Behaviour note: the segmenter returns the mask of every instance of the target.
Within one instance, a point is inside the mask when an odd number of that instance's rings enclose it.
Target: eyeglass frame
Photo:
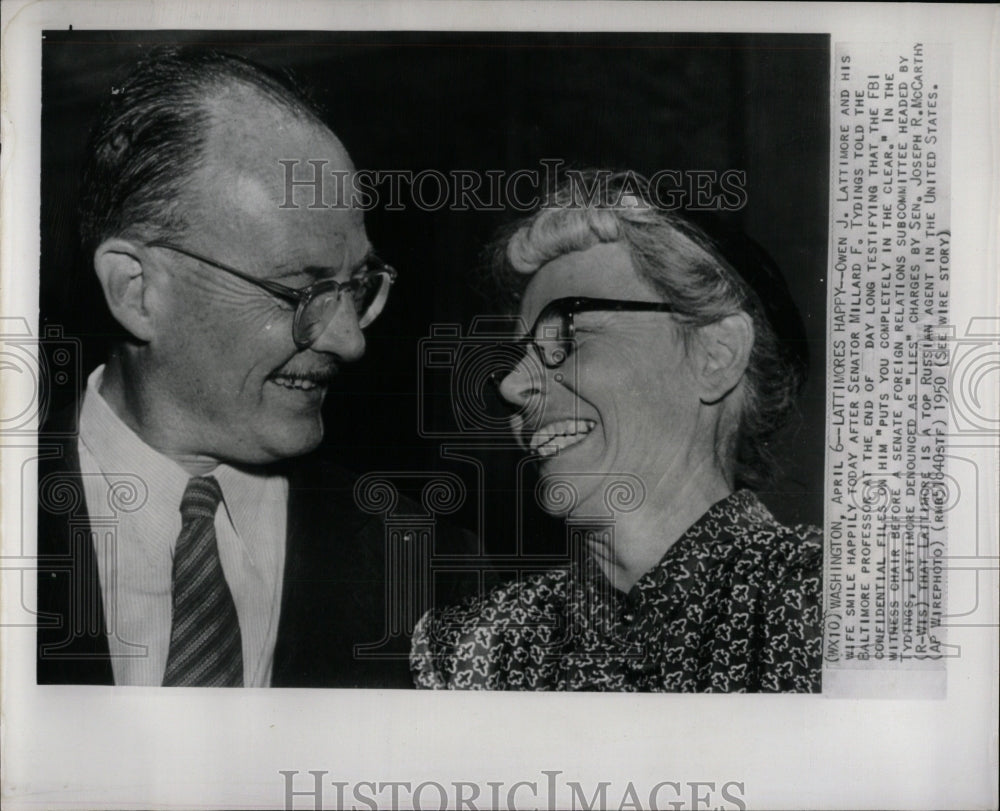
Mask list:
[[[316,295],[329,289],[341,295],[359,279],[377,275],[384,275],[388,277],[388,284],[391,288],[398,275],[395,269],[373,253],[366,256],[366,261],[379,263],[377,268],[366,272],[362,277],[355,277],[345,282],[338,281],[334,279],[321,279],[303,288],[293,288],[270,280],[262,279],[223,263],[165,240],[154,240],[144,243],[148,247],[161,248],[178,253],[230,274],[296,306],[292,330],[292,336],[297,348],[303,351],[313,345],[316,339],[307,343],[298,341],[295,337],[300,316]],[[381,310],[373,318],[359,325],[363,330],[381,314]]]
[[[672,313],[677,311],[675,305],[665,302],[654,302],[584,297],[565,297],[549,301],[539,313],[530,331],[525,335],[515,339],[514,343],[524,347],[524,356],[527,356],[528,348],[534,347],[536,353],[544,366],[549,369],[556,369],[563,365],[572,353],[568,350],[561,359],[553,362],[548,359],[544,350],[540,343],[546,341],[535,336],[543,319],[551,316],[553,309],[558,312],[562,320],[568,324],[569,335],[564,338],[557,338],[561,342],[572,342],[575,336],[575,326],[574,317],[581,312],[655,312]],[[491,377],[495,385],[499,386],[503,379],[513,370],[502,373],[494,373]]]

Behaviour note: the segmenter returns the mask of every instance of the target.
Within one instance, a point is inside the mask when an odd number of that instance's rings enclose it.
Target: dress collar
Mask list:
[[[749,526],[776,525],[776,519],[753,491],[740,489],[713,504],[703,515],[692,524],[664,554],[658,563],[638,579],[627,594],[612,588],[602,569],[593,556],[588,555],[583,570],[583,579],[623,598],[634,600],[638,598],[641,592],[661,588],[664,580],[675,576],[677,564],[689,558],[695,550],[703,550],[707,547],[726,547],[737,536],[745,533]]]

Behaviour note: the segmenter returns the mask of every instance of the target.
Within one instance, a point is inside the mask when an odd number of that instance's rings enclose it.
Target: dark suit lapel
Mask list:
[[[342,589],[324,589],[325,577],[344,568],[345,548],[370,518],[361,514],[352,506],[350,482],[347,477],[325,465],[316,463],[311,458],[282,464],[282,470],[289,480],[289,492],[286,531],[286,548],[281,610],[272,671],[272,684],[276,686],[301,686],[315,677],[324,680],[317,672],[344,653],[332,648],[325,638],[321,650],[317,650],[318,640],[325,637],[324,628],[334,621],[344,631],[355,618],[337,611],[338,616],[330,616],[334,606],[343,598]]]
[[[114,684],[97,563],[90,532],[90,524],[80,471],[76,436],[67,429],[75,412],[57,417],[39,434],[38,559],[37,683],[42,684]]]
[[[353,494],[354,479],[336,467],[306,459],[296,460],[290,473],[286,555],[281,615],[272,671],[272,686],[323,687],[412,687],[407,660],[408,643],[391,658],[357,657],[356,646],[377,643],[386,633],[386,600],[385,525],[379,517],[364,513],[355,506]]]
[[[283,575],[281,608],[272,671],[272,683],[277,685],[286,678],[288,671],[296,657],[296,640],[298,636],[298,614],[294,607],[297,597],[297,584],[305,577],[305,548],[307,541],[307,527],[303,501],[296,476],[290,474],[286,524],[285,565]]]

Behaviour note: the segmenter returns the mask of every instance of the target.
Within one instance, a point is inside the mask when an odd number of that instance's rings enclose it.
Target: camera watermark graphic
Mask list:
[[[528,350],[522,337],[527,330],[524,320],[518,316],[484,315],[474,317],[467,332],[458,324],[433,324],[429,336],[418,341],[418,383],[417,428],[420,438],[465,441],[492,439],[525,445],[525,437],[515,432],[518,426],[536,426],[542,415],[540,398],[527,398],[524,403],[511,402],[503,395],[502,384],[508,374],[518,371],[539,387],[547,372],[537,353]],[[557,382],[576,377],[576,355],[571,351],[554,377]]]
[[[528,808],[571,811],[592,811],[609,808],[628,808],[637,811],[744,811],[748,808],[746,784],[740,780],[687,780],[667,779],[649,785],[606,780],[584,781],[568,779],[562,769],[545,770],[517,781],[360,780],[339,780],[328,770],[317,769],[305,770],[289,769],[277,771],[283,779],[284,811],[331,808],[344,809],[410,809],[414,811],[454,809],[502,811]]]
[[[3,412],[0,416],[0,436],[31,435],[46,421],[52,402],[76,402],[81,392],[82,378],[82,347],[79,339],[66,336],[61,325],[46,325],[41,337],[34,337],[26,318],[0,318],[0,377],[5,395]],[[75,435],[75,424],[55,429],[60,435]],[[30,385],[16,385],[26,380]]]
[[[390,211],[527,212],[534,210],[564,181],[568,182],[573,207],[617,207],[633,198],[646,200],[664,211],[739,211],[747,204],[747,173],[740,169],[687,169],[665,168],[656,171],[647,178],[629,170],[623,176],[611,170],[586,171],[566,167],[562,159],[542,158],[537,167],[513,169],[402,169],[356,170],[330,169],[327,159],[284,159],[278,161],[284,188],[281,209],[309,208],[314,209],[343,208]]]
[[[554,611],[538,610],[529,599],[507,627],[537,632],[545,647],[547,661],[572,655],[581,642],[581,657],[632,660],[644,658],[647,653],[627,636],[627,627],[618,622],[619,606],[611,580],[592,572],[594,558],[615,559],[615,520],[638,509],[646,498],[646,487],[639,477],[629,473],[580,473],[543,477],[534,489],[522,487],[518,495],[518,515],[524,514],[523,496],[534,497],[539,506],[571,512],[565,521],[565,555],[491,557],[482,550],[457,553],[438,550],[442,520],[461,507],[470,494],[457,475],[439,472],[377,471],[358,479],[354,492],[355,503],[363,511],[381,517],[384,528],[385,592],[383,633],[380,639],[356,643],[353,654],[358,659],[404,659],[411,655],[397,643],[409,640],[422,616],[433,607],[444,607],[447,579],[460,576],[473,583],[480,599],[485,595],[484,584],[495,576],[504,576],[503,592],[516,596],[524,585],[530,587],[523,593],[530,599],[532,579],[567,576],[566,598]],[[444,642],[456,629],[446,620],[427,626],[430,642]],[[451,458],[462,458],[457,448],[449,448]],[[406,494],[420,491],[416,499]]]
[[[5,595],[9,595],[4,627],[37,630],[39,661],[146,657],[146,646],[127,640],[120,623],[117,598],[102,599],[99,570],[112,571],[118,566],[121,519],[142,510],[148,499],[148,486],[141,476],[125,471],[92,476],[68,469],[66,458],[74,455],[78,432],[78,408],[84,384],[81,340],[67,335],[61,325],[47,325],[37,338],[25,318],[0,319],[0,383],[5,394],[0,422],[0,435],[7,465],[19,467],[20,509],[16,511],[19,529],[7,537],[0,567]],[[85,639],[97,642],[92,649],[78,643]]]
[[[942,372],[927,380],[921,380],[922,385],[931,384],[931,391],[923,391],[923,396],[939,402],[951,395],[949,402],[951,414],[952,435],[977,436],[1000,444],[1000,414],[991,409],[990,393],[995,393],[1000,385],[1000,317],[977,317],[971,319],[964,330],[949,326],[926,335],[921,349],[926,353],[933,353]]]
[[[854,524],[832,523],[828,551],[843,567],[869,566],[863,575],[882,590],[853,586],[839,576],[831,579],[826,616],[827,659],[884,660],[890,640],[903,639],[905,654],[938,661],[961,655],[962,639],[945,638],[944,631],[995,626],[989,580],[998,567],[994,539],[989,533],[989,474],[999,443],[990,395],[1000,369],[1000,320],[977,317],[964,326],[917,324],[910,344],[890,341],[889,399],[878,399],[862,375],[858,400],[871,400],[871,410],[844,402],[845,419],[857,410],[857,437],[843,433],[840,454],[868,454],[876,469],[832,471],[830,496],[839,500]],[[525,330],[521,319],[492,316],[477,319],[466,332],[456,325],[438,325],[419,345],[420,380],[418,426],[421,436],[442,440],[442,456],[478,464],[475,476],[456,476],[435,471],[375,473],[358,483],[358,507],[383,519],[388,572],[385,582],[386,625],[382,639],[358,640],[358,658],[406,655],[389,650],[389,641],[404,642],[424,612],[434,605],[440,578],[458,573],[476,581],[481,594],[491,568],[519,582],[550,570],[582,565],[594,548],[613,549],[618,519],[646,497],[644,487],[624,473],[604,477],[600,499],[580,500],[598,474],[587,471],[537,478],[534,459],[527,454],[518,466],[514,505],[519,559],[488,558],[483,551],[458,557],[435,550],[440,525],[471,499],[478,501],[475,534],[481,541],[485,529],[483,500],[490,468],[470,452],[525,447],[511,434],[511,411],[530,424],[541,418],[530,405],[513,410],[496,395],[496,374],[519,362],[532,375],[552,374],[516,340]],[[65,643],[75,634],[94,635],[101,627],[115,642],[111,656],[145,656],[143,648],[122,638],[115,605],[102,606],[96,565],[116,555],[120,520],[144,507],[146,483],[125,471],[113,477],[101,507],[88,515],[85,478],[35,472],[77,437],[73,419],[36,435],[54,400],[81,395],[80,343],[55,325],[36,338],[24,319],[5,319],[0,373],[17,395],[6,400],[0,435],[6,450],[22,456],[21,549],[8,542],[2,568],[5,589],[20,596],[6,620],[7,627],[37,627],[47,634],[43,658],[78,657]],[[565,549],[559,556],[524,556],[523,515],[538,508],[565,516]],[[60,553],[40,561],[28,537],[29,514],[48,516],[69,527]],[[36,609],[33,586],[41,566],[67,593],[71,614],[60,621]],[[844,624],[878,617],[871,639],[843,637]],[[576,354],[571,352],[558,373],[576,376]],[[575,630],[563,623],[555,639],[571,644]],[[945,535],[955,518],[975,531]],[[73,544],[94,546],[96,556],[75,555]],[[851,365],[841,365],[845,388],[853,385]],[[914,414],[925,428],[918,431],[901,416]],[[416,489],[420,493],[410,504],[400,493]],[[433,408],[446,410],[447,419],[432,419]],[[882,440],[865,438],[882,426]],[[88,571],[78,566],[82,559],[95,561]],[[96,625],[97,610],[107,613]],[[601,620],[599,610],[585,615]]]
[[[87,474],[59,470],[47,473],[38,481],[39,532],[55,535],[59,546],[51,554],[39,555],[38,566],[47,598],[39,601],[39,660],[120,659],[144,658],[149,655],[146,645],[128,639],[120,621],[121,595],[113,589],[110,596],[102,591],[101,582],[107,583],[107,574],[121,569],[121,525],[124,517],[139,514],[148,502],[149,488],[144,479],[132,473]],[[80,638],[95,639],[103,635],[109,642],[107,653],[81,652]],[[49,614],[43,607],[50,602],[71,608],[67,614]]]
[[[376,471],[361,477],[354,486],[354,502],[362,512],[381,517],[384,528],[384,627],[381,639],[355,643],[353,654],[356,659],[408,659],[408,651],[405,646],[421,616],[434,604],[436,579],[443,572],[452,572],[456,564],[479,577],[488,570],[488,559],[483,555],[470,554],[457,560],[437,552],[439,519],[457,511],[467,499],[467,490],[464,481],[455,474],[441,471],[422,472]],[[403,493],[419,489],[419,500],[408,498]],[[404,642],[403,649],[392,644]]]

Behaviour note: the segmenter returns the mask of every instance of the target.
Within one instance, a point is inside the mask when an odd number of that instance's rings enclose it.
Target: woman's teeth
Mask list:
[[[545,457],[553,455],[584,440],[588,434],[592,431],[596,424],[594,420],[579,420],[573,419],[553,422],[541,428],[534,433],[530,442],[530,449],[538,456]]]

